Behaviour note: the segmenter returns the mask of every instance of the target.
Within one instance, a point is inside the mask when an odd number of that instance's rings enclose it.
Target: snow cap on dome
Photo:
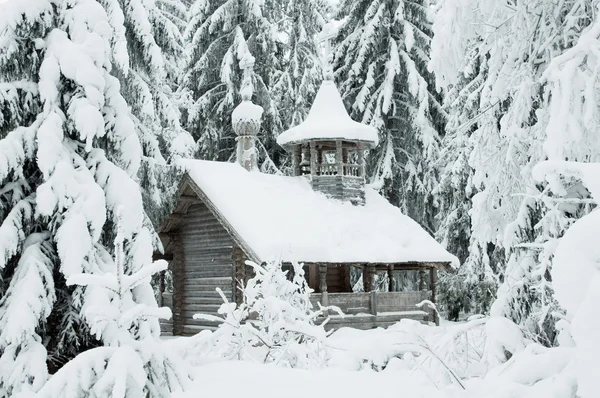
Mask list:
[[[366,143],[373,147],[378,144],[378,133],[375,128],[355,121],[351,119],[346,110],[339,92],[334,82],[330,80],[324,80],[321,85],[307,117],[305,121],[279,135],[277,139],[277,143],[282,146],[290,145],[317,139],[331,140],[335,140],[339,139],[353,141],[361,141]]]

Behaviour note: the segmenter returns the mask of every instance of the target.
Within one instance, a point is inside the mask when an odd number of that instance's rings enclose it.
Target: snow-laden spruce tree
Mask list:
[[[435,20],[431,67],[435,71],[438,86],[450,93],[470,71],[470,55],[474,50],[485,68],[477,113],[471,120],[469,164],[473,171],[471,182],[477,192],[472,199],[471,219],[472,225],[468,263],[480,264],[479,269],[490,267],[501,283],[497,299],[491,310],[492,314],[508,316],[535,335],[545,344],[552,344],[554,333],[551,315],[557,307],[552,297],[550,270],[554,248],[568,225],[586,211],[587,192],[575,181],[565,181],[564,189],[569,193],[567,200],[554,197],[548,189],[548,183],[533,180],[530,173],[534,165],[560,149],[561,159],[584,160],[594,159],[599,153],[598,141],[594,133],[592,112],[582,112],[581,100],[559,103],[556,98],[568,99],[560,90],[566,89],[581,93],[596,85],[593,73],[583,79],[574,79],[573,75],[588,67],[585,61],[558,74],[564,78],[556,84],[550,80],[552,67],[574,44],[592,22],[596,2],[591,0],[547,1],[518,2],[514,7],[497,2],[447,0],[441,3]],[[581,98],[581,94],[572,94],[576,98]],[[555,137],[561,137],[557,146]],[[493,261],[494,254],[500,261]]]
[[[96,290],[66,285],[67,278],[77,274],[102,274],[110,260],[116,228],[116,208],[123,209],[121,237],[123,241],[125,275],[133,274],[151,261],[155,235],[143,209],[140,188],[136,180],[143,153],[135,118],[122,95],[118,76],[129,70],[129,56],[124,38],[123,13],[119,2],[108,1],[101,4],[93,0],[38,0],[3,2],[0,20],[0,209],[0,397],[13,396],[20,392],[38,390],[51,373],[83,350],[107,342],[81,314],[83,308],[108,299]],[[139,319],[131,329],[137,338],[155,339],[160,332],[157,319]],[[138,304],[157,307],[149,281],[145,280],[132,290],[132,300]]]
[[[438,300],[449,319],[457,320],[460,312],[488,313],[497,288],[496,258],[485,252],[486,260],[470,255],[471,235],[471,200],[477,189],[472,183],[473,169],[469,161],[472,149],[471,135],[476,130],[480,99],[486,72],[485,58],[479,56],[479,50],[475,41],[467,52],[467,63],[457,81],[445,94],[444,108],[447,112],[446,132],[441,142],[440,154],[435,164],[439,171],[439,182],[433,192],[437,207],[436,222],[436,237],[447,249],[458,257],[462,265],[458,273],[439,273],[440,286]]]
[[[235,135],[230,124],[230,116],[233,109],[240,101],[239,89],[243,71],[238,65],[248,50],[256,60],[253,73],[254,95],[253,102],[261,106],[265,111],[262,122],[264,135],[260,140],[264,147],[259,147],[259,154],[263,159],[270,157],[277,162],[277,155],[282,153],[275,143],[275,138],[281,127],[279,109],[270,92],[271,81],[280,63],[281,47],[278,43],[276,27],[267,16],[274,15],[275,4],[258,0],[197,0],[190,9],[190,20],[185,31],[186,45],[186,60],[182,85],[190,98],[187,112],[185,125],[198,142],[200,157],[206,159],[229,160],[235,152]]]
[[[153,222],[157,223],[170,203],[179,173],[167,165],[175,160],[195,156],[196,146],[193,138],[181,125],[180,107],[183,100],[177,90],[183,70],[184,45],[183,34],[187,20],[187,7],[179,0],[123,0],[106,2],[107,13],[114,19],[113,27],[116,33],[115,58],[118,62],[115,73],[122,85],[122,93],[134,116],[134,123],[142,144],[143,156],[139,175],[143,189],[143,195],[145,206]]]
[[[196,314],[193,318],[221,322],[217,330],[210,336],[200,341],[194,351],[200,355],[211,355],[229,359],[243,359],[271,363],[285,367],[312,369],[325,366],[329,357],[329,349],[324,341],[329,333],[324,330],[324,323],[316,324],[317,319],[327,309],[339,312],[337,308],[331,307],[314,310],[310,301],[310,290],[302,266],[294,262],[289,271],[283,271],[280,263],[272,262],[261,265],[250,262],[246,263],[254,269],[255,276],[247,282],[246,286],[241,286],[244,302],[238,306],[234,303],[230,303],[223,294],[219,291],[224,301],[219,310],[222,318],[211,315]]]
[[[143,285],[147,285],[152,274],[165,270],[168,264],[163,260],[140,267],[135,271],[127,270],[124,248],[125,228],[121,207],[117,211],[117,232],[113,258],[104,252],[94,272],[75,273],[68,277],[67,284],[85,286],[85,300],[82,311],[87,322],[98,339],[103,342],[103,346],[91,349],[78,355],[53,375],[36,396],[51,398],[107,397],[115,398],[144,397],[164,397],[185,389],[190,381],[189,374],[181,358],[167,351],[165,347],[144,325],[148,319],[169,318],[172,312],[166,307],[158,308],[155,303],[144,304],[136,300],[136,290]]]
[[[434,225],[431,193],[436,184],[436,179],[433,164],[439,153],[439,136],[444,118],[438,95],[435,91],[433,76],[427,69],[431,36],[431,24],[430,5],[428,0],[409,1],[403,0],[347,0],[340,3],[337,19],[344,19],[337,36],[334,60],[335,76],[344,99],[351,110],[354,118],[377,127],[381,130],[380,144],[370,155],[369,171],[373,182],[382,185],[383,194],[394,204],[431,231]]]
[[[328,9],[327,5],[320,1],[306,0],[291,0],[283,3],[281,10],[281,23],[279,29],[285,34],[286,42],[284,58],[281,62],[282,71],[277,71],[272,90],[274,98],[280,110],[282,127],[286,130],[302,122],[306,117],[322,80],[322,70],[318,42],[318,36],[324,26]]]

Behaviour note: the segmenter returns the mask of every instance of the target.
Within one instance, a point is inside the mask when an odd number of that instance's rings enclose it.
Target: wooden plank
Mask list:
[[[207,272],[211,272],[226,269],[232,270],[233,268],[231,263],[215,263],[211,262],[205,263],[199,263],[193,260],[188,266],[185,273],[187,275],[195,273]]]
[[[222,305],[218,304],[185,304],[182,308],[182,314],[186,317],[191,317],[195,314],[200,313],[217,315],[219,307]]]
[[[232,277],[216,277],[214,278],[203,278],[202,283],[202,285],[207,286],[231,286]]]
[[[214,290],[218,287],[225,292],[231,291],[231,285],[229,284],[224,284],[220,286],[218,285],[205,285],[199,284],[201,285],[194,285],[193,291],[186,292],[189,294],[196,295],[200,295],[209,293],[213,294],[212,293],[216,294],[216,290]]]
[[[191,292],[186,292],[185,299],[186,302],[190,302],[193,300],[199,300],[203,299],[208,298],[212,299],[217,298],[222,301],[221,297],[216,291],[212,292],[205,292],[189,291]],[[223,291],[226,297],[231,297],[233,292],[229,291]]]
[[[222,304],[223,302],[222,298],[218,295],[214,295],[216,296],[208,297],[186,296],[185,296],[183,300],[183,304],[184,306],[191,305],[214,304]]]
[[[184,274],[186,282],[192,281],[199,282],[203,279],[208,278],[216,278],[231,277],[232,271],[232,266],[228,267],[223,267],[219,269],[211,269],[213,270],[205,269],[199,269],[192,271],[186,271]]]

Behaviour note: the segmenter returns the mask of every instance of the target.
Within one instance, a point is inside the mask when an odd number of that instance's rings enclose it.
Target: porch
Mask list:
[[[344,314],[344,317],[329,312],[330,319],[326,327],[330,329],[337,329],[341,327],[351,327],[361,329],[368,329],[376,327],[387,327],[403,319],[411,319],[439,324],[438,313],[428,305],[416,306],[423,301],[436,302],[437,268],[446,264],[428,263],[380,264],[365,263],[349,264],[333,264],[321,263],[304,265],[309,285],[315,292],[310,295],[313,305],[316,309],[319,303],[323,306],[337,306]],[[402,283],[402,274],[410,274],[411,284]]]

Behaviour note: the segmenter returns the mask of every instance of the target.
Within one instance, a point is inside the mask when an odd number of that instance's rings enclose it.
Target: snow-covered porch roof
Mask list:
[[[314,263],[357,263],[402,264],[428,263],[432,266],[458,266],[458,259],[449,253],[415,222],[370,188],[366,188],[366,205],[358,206],[328,198],[324,194],[313,191],[305,177],[279,176],[247,171],[238,164],[195,160],[187,160],[182,162],[187,172],[183,184],[189,184],[196,194],[204,201],[251,259],[258,262],[274,260]]]

